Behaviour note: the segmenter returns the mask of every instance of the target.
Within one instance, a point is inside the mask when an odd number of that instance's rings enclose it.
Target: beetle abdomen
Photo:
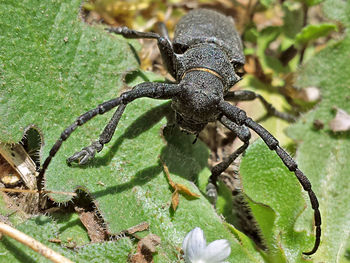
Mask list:
[[[231,62],[239,63],[243,65],[245,62],[242,45],[238,32],[236,31],[233,19],[215,11],[206,9],[198,9],[190,12],[182,18],[176,26],[174,39],[173,43],[175,51],[182,53],[191,46],[201,43],[214,43],[225,50]]]

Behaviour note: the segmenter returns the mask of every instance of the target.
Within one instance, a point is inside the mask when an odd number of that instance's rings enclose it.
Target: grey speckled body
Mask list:
[[[175,53],[181,53],[181,50],[185,50],[198,44],[209,43],[213,43],[225,51],[231,63],[238,63],[242,65],[245,63],[245,58],[243,54],[243,49],[240,37],[235,27],[233,19],[215,11],[204,9],[198,9],[190,12],[181,19],[176,26],[173,43]]]
[[[182,18],[176,26],[173,44],[175,56],[175,61],[174,76],[183,88],[181,94],[173,99],[172,107],[177,114],[177,121],[180,127],[183,130],[189,133],[197,134],[205,127],[208,122],[215,121],[221,112],[217,110],[218,103],[224,98],[229,88],[239,81],[240,77],[236,74],[235,70],[243,65],[245,61],[243,53],[241,40],[235,28],[233,19],[211,10],[203,9],[199,9],[190,12]],[[208,72],[199,70],[188,71],[194,69],[208,69]],[[216,71],[217,75],[212,74]]]

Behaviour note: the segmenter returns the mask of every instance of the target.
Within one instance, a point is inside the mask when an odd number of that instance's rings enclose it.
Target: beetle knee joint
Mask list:
[[[237,135],[241,141],[246,142],[248,142],[250,140],[251,136],[251,134],[249,130],[246,126],[241,126],[241,128],[238,134]]]
[[[158,39],[158,43],[163,46],[166,45],[167,45],[168,42],[166,38],[162,37],[159,37]]]

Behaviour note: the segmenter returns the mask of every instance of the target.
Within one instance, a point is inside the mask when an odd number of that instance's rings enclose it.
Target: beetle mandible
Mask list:
[[[220,163],[212,168],[207,188],[207,193],[210,197],[215,199],[217,195],[216,187],[218,176],[249,146],[250,133],[249,128],[256,132],[263,140],[271,150],[275,151],[288,169],[294,173],[304,190],[308,193],[314,214],[314,218],[316,230],[316,239],[313,249],[303,254],[310,255],[316,252],[320,243],[321,229],[321,217],[317,197],[311,188],[311,184],[307,177],[298,168],[297,164],[287,152],[279,146],[279,141],[260,125],[247,116],[245,112],[237,107],[230,104],[226,100],[232,100],[236,101],[260,99],[268,111],[275,116],[288,118],[283,114],[277,111],[259,95],[249,91],[229,91],[229,89],[241,79],[238,72],[245,62],[241,40],[235,28],[233,19],[211,10],[203,9],[198,9],[190,12],[180,20],[175,29],[174,40],[171,42],[164,24],[161,25],[161,33],[145,32],[140,32],[124,27],[108,28],[109,32],[122,35],[127,38],[141,38],[156,39],[164,63],[168,71],[176,81],[172,83],[163,83],[147,82],[136,85],[134,89],[123,93],[118,97],[105,102],[78,117],[74,123],[64,130],[50,151],[40,171],[39,178],[42,178],[49,164],[64,142],[77,127],[81,126],[99,114],[103,114],[118,106],[117,110],[101,134],[99,139],[67,159],[67,163],[76,162],[84,164],[94,157],[96,153],[101,151],[104,145],[110,141],[127,104],[138,98],[145,97],[167,100],[172,99],[171,106],[175,113],[177,123],[182,130],[188,133],[198,135],[208,123],[218,120],[226,127],[234,132],[244,144]]]

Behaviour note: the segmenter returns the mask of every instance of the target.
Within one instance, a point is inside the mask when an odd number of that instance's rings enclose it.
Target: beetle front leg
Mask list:
[[[72,124],[62,132],[59,138],[50,150],[49,155],[45,160],[38,176],[38,183],[43,181],[44,174],[52,159],[59,150],[63,142],[68,139],[71,134],[76,130],[78,126],[81,126],[96,116],[103,114],[111,110],[117,106],[120,106],[116,112],[100,137],[99,143],[94,146],[89,148],[89,150],[99,150],[102,146],[104,141],[109,141],[127,104],[136,99],[143,97],[147,97],[157,99],[170,99],[177,95],[181,89],[180,85],[174,84],[147,82],[138,85],[133,89],[124,93],[119,97],[105,102],[99,105],[95,108],[83,114],[77,118],[73,124]],[[83,155],[79,155],[77,159],[84,159]],[[40,183],[39,190],[41,189],[42,185]],[[89,155],[87,155],[86,159],[89,159]]]
[[[103,148],[104,144],[107,144],[111,139],[112,138],[121,117],[127,105],[121,104],[99,137],[99,139],[88,146],[83,148],[81,151],[77,152],[67,159],[67,164],[74,162],[78,161],[77,162],[82,165],[87,163],[89,160],[93,159],[96,153],[96,152],[100,152]]]
[[[218,164],[214,166],[211,170],[211,176],[209,177],[208,184],[206,188],[206,192],[208,197],[209,197],[213,204],[215,204],[217,199],[217,181],[219,176],[223,172],[233,163],[236,158],[246,150],[249,145],[249,141],[251,137],[251,134],[248,128],[244,126],[240,126],[228,119],[228,118],[224,116],[219,120],[223,125],[234,133],[244,144]]]
[[[77,152],[67,159],[67,163],[77,162],[82,165],[87,163],[89,160],[93,159],[96,153],[101,151],[104,145],[108,143],[112,138],[121,117],[125,109],[127,104],[137,98],[142,97],[148,97],[160,99],[168,99],[172,98],[174,94],[174,90],[178,90],[178,86],[175,84],[153,83],[143,83],[136,86],[133,90],[123,93],[120,97],[122,98],[123,104],[120,105],[107,125],[99,137],[99,139],[88,146],[83,148],[81,151]]]

